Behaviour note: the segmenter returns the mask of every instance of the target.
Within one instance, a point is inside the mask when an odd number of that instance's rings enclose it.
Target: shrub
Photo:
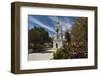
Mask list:
[[[88,54],[86,50],[87,48],[84,47],[84,49],[81,45],[77,44],[73,44],[75,45],[69,44],[64,44],[62,48],[58,48],[56,51],[56,52],[53,53],[53,59],[69,59],[82,58],[87,58],[88,57],[87,53]]]
[[[56,51],[56,52],[53,53],[53,59],[66,59],[70,58],[70,51],[69,47],[65,46],[67,47],[58,48]]]
[[[60,48],[55,51],[57,52],[53,52],[53,59],[62,59],[63,57],[63,52],[61,48]]]

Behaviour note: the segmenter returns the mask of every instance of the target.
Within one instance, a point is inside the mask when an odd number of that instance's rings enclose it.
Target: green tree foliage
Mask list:
[[[70,44],[71,40],[71,36],[69,32],[67,31],[65,32],[65,36],[66,42],[64,42]]]
[[[63,53],[62,48],[60,48],[55,51],[57,52],[53,52],[53,59],[63,59],[64,57],[64,51]]]
[[[71,34],[72,38],[71,39],[72,43],[71,41],[72,45],[72,48],[70,49],[75,51],[73,52],[80,55],[79,57],[87,57],[87,49],[88,51],[87,46],[87,40],[88,42],[87,38],[88,40],[87,35],[88,31],[87,33],[88,29],[88,22],[87,17],[80,17],[78,18],[77,18],[75,23],[73,27],[72,26]]]
[[[71,33],[73,38],[71,39],[74,41],[79,41],[77,42],[81,41],[85,41],[83,40],[87,41],[87,25],[88,27],[87,22],[87,17],[81,17],[77,18],[77,19],[73,27],[72,28]]]
[[[44,47],[44,43],[49,42],[50,42],[51,37],[50,39],[48,32],[43,28],[39,27],[34,27],[33,29],[29,30],[28,35],[29,44],[29,48],[31,48],[34,50],[39,50],[37,49],[42,50]],[[30,43],[34,45],[31,47],[30,47]]]
[[[71,57],[70,45],[63,44],[65,45],[61,48],[58,48],[53,54],[53,59],[70,59]]]

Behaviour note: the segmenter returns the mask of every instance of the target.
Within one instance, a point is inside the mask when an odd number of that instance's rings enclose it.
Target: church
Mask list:
[[[54,34],[53,44],[53,48],[61,48],[63,45],[64,36],[61,23],[60,22],[59,17],[57,17],[57,20],[55,24],[55,28],[56,34]]]

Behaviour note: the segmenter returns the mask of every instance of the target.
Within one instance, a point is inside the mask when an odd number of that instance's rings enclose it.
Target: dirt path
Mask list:
[[[51,60],[53,57],[53,51],[55,50],[51,49],[47,49],[45,52],[35,53],[30,53],[28,59],[30,60],[28,61],[37,60]]]

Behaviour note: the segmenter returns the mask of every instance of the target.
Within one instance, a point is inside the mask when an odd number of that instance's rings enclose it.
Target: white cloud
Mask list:
[[[63,17],[65,19],[63,20],[60,19],[60,24],[62,25],[62,29],[65,33],[65,31],[71,29],[72,25],[73,24],[69,22],[71,22],[70,19]],[[51,16],[47,17],[52,20],[54,23],[57,22],[57,17],[55,16],[56,17]]]
[[[46,29],[47,29],[52,32],[56,33],[55,30],[50,27],[49,27],[38,20],[30,16],[30,18],[29,18],[31,22],[33,22]]]
[[[28,28],[29,30],[35,27],[33,25],[29,23],[28,25],[29,27]]]
[[[58,21],[57,20],[57,17],[55,16],[48,16],[48,18],[52,20],[54,22]]]
[[[71,29],[72,25],[72,24],[64,22],[62,22],[62,27],[64,32],[65,31]]]
[[[64,17],[64,19],[65,20],[61,21],[63,26],[64,31],[69,30],[71,29],[74,22],[70,21],[70,19]]]

